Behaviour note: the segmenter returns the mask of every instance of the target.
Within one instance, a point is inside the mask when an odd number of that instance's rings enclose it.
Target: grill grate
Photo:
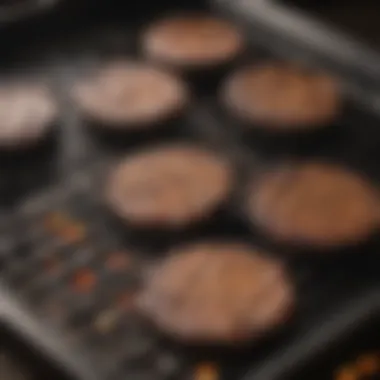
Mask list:
[[[332,258],[284,257],[296,283],[298,294],[298,311],[283,330],[275,332],[259,344],[244,350],[197,350],[178,346],[161,336],[134,312],[133,301],[144,274],[153,262],[162,256],[163,246],[135,240],[131,231],[121,228],[104,207],[99,185],[107,168],[121,155],[140,147],[169,139],[197,141],[223,152],[235,164],[244,185],[245,175],[265,161],[252,154],[251,146],[237,135],[233,125],[221,117],[214,95],[216,89],[204,91],[197,84],[194,104],[186,118],[181,121],[180,136],[167,136],[119,149],[105,145],[85,129],[75,110],[65,97],[65,92],[72,82],[85,68],[111,56],[136,56],[135,48],[137,30],[115,20],[115,29],[121,29],[121,35],[116,33],[117,43],[94,43],[103,30],[101,24],[89,28],[82,40],[80,33],[61,46],[62,37],[52,44],[50,58],[64,110],[56,156],[36,162],[34,171],[28,170],[27,159],[21,159],[16,168],[12,163],[4,173],[8,181],[0,186],[11,200],[12,208],[4,207],[0,217],[0,302],[12,299],[12,312],[4,312],[0,317],[33,342],[39,341],[51,359],[64,365],[80,380],[113,380],[124,379],[145,380],[190,379],[194,376],[193,367],[199,362],[215,363],[221,370],[220,377],[237,379],[249,369],[257,371],[279,352],[298,345],[311,331],[323,333],[323,326],[330,315],[336,313],[360,291],[364,293],[378,286],[379,258],[372,254],[378,250],[378,242],[373,242],[358,254]],[[367,173],[377,181],[380,173],[377,167],[379,136],[377,119],[371,115],[356,112],[354,117],[349,117],[345,131],[323,147],[317,146],[303,149],[302,155],[322,155],[340,159]],[[241,214],[236,212],[236,203],[232,202],[222,223],[198,230],[164,243],[165,248],[183,239],[229,236],[266,245],[258,235],[250,232]],[[272,56],[254,47],[258,59]],[[55,174],[48,184],[46,179],[52,170]],[[132,47],[123,45],[120,41],[131,43]],[[364,122],[366,129],[356,127]],[[56,45],[62,50],[57,56]],[[216,375],[212,369],[204,372]]]

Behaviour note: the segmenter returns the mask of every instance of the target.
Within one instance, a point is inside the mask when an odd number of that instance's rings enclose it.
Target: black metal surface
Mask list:
[[[367,92],[372,88],[374,100],[378,106],[380,79],[380,55],[378,51],[361,39],[341,28],[334,22],[329,23],[299,7],[289,6],[281,0],[214,0],[217,7],[237,16],[238,20],[244,20],[257,35],[263,37],[279,50],[283,50],[296,56],[300,56],[307,59],[318,60],[319,64],[333,68],[337,68],[340,73],[345,75],[349,78],[353,76],[365,83]],[[319,2],[322,8],[325,3]],[[366,6],[361,1],[360,6]],[[341,7],[345,8],[345,2]],[[343,18],[344,12],[340,12]],[[300,3],[307,3],[301,0]]]
[[[19,21],[29,17],[32,17],[41,13],[47,12],[48,10],[52,9],[60,3],[56,0],[16,0],[14,1],[5,1],[0,4],[0,23],[6,23],[19,22]]]
[[[64,376],[64,373],[62,367],[54,367],[50,365],[47,365],[46,360],[35,352],[25,343],[25,339],[21,340],[19,339],[2,325],[0,325],[0,336],[1,340],[0,351],[0,361],[1,375],[2,379],[11,380],[36,380],[44,377],[47,378],[53,378],[59,380],[68,380],[69,378]]]
[[[108,167],[120,155],[141,147],[136,144],[120,150],[107,146],[97,140],[80,119],[67,97],[67,89],[80,74],[111,56],[136,56],[136,34],[151,16],[147,14],[135,18],[134,24],[124,22],[131,10],[121,8],[116,17],[108,10],[94,16],[91,23],[83,14],[68,33],[64,18],[55,25],[51,21],[29,34],[27,29],[12,31],[13,44],[7,39],[1,42],[11,67],[16,62],[31,73],[49,75],[60,99],[63,111],[58,142],[45,151],[26,156],[4,158],[1,162],[3,205],[0,215],[0,319],[7,328],[25,339],[39,352],[74,377],[83,380],[153,379],[186,378],[191,376],[191,369],[196,362],[205,360],[219,362],[224,379],[239,379],[248,371],[249,378],[268,380],[283,379],[294,374],[298,366],[308,362],[351,331],[358,324],[366,324],[370,315],[377,316],[380,309],[379,258],[379,242],[375,241],[358,253],[331,259],[284,257],[298,288],[298,310],[293,319],[280,331],[248,350],[195,351],[167,341],[140,320],[128,307],[130,299],[138,288],[141,274],[161,253],[161,248],[147,244],[131,244],[133,238],[110,217],[103,204],[100,184]],[[351,110],[334,138],[292,153],[301,156],[327,156],[365,172],[375,181],[380,181],[379,159],[380,135],[378,129],[379,117],[359,92],[358,97],[368,108]],[[266,157],[257,157],[232,124],[227,123],[220,114],[213,91],[207,90],[207,96],[198,85],[197,96],[175,139],[198,141],[224,152],[235,164],[242,177],[252,170],[252,156],[256,166],[265,165]],[[203,237],[228,235],[257,243],[259,238],[248,229],[243,218],[231,212],[230,219],[198,233]],[[269,53],[271,46],[253,45],[254,58],[278,59]],[[109,262],[115,253],[121,253],[127,264],[122,268],[115,269]],[[194,239],[199,235],[180,238]],[[77,276],[85,277],[84,283]]]
[[[321,350],[319,354],[315,354],[306,361],[294,368],[293,373],[295,379],[303,379],[307,378],[312,380],[316,379],[339,380],[345,377],[340,373],[345,369],[350,369],[352,373],[356,373],[357,379],[367,378],[373,380],[379,379],[380,373],[380,317],[378,308],[372,308],[372,312],[363,315],[350,325],[350,329],[339,339],[328,343],[327,348]],[[377,368],[373,375],[361,376],[357,376],[361,371],[355,368],[357,361],[370,355],[376,355],[378,363]]]
[[[289,379],[320,378],[328,378],[329,371],[340,362],[346,359],[348,355],[361,349],[361,345],[369,349],[378,350],[380,346],[378,326],[380,313],[379,287],[374,287],[372,292],[358,293],[349,300],[345,307],[338,314],[334,310],[330,315],[325,314],[324,323],[319,326],[314,326],[314,329],[309,329],[295,345],[291,345],[279,351],[258,370],[249,372],[245,379]]]
[[[380,28],[378,24],[378,20],[380,16],[380,11],[376,0],[364,0],[359,3],[355,1],[331,1],[323,4],[315,0],[283,0],[283,3],[299,10],[314,17],[320,18],[329,25],[341,29],[344,33],[352,36],[360,41],[360,42],[369,46],[373,49],[380,50],[380,43],[379,34]]]
[[[2,369],[2,376],[8,380],[30,380],[33,378],[28,375],[25,368],[21,367],[20,369],[20,365],[8,352],[4,351],[0,353],[0,365]]]

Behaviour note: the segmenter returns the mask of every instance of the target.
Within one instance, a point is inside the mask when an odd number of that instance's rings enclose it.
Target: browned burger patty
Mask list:
[[[177,77],[163,70],[141,63],[125,61],[110,62],[103,67],[95,74],[79,82],[73,87],[72,94],[80,111],[88,118],[114,128],[137,129],[147,128],[177,116],[183,111],[188,101],[188,91],[184,83]]]
[[[223,64],[233,59],[242,51],[244,44],[244,38],[236,27],[225,20],[216,18],[208,15],[199,15],[189,14],[185,15],[162,19],[150,26],[143,35],[142,44],[146,56],[152,59],[171,66],[179,68],[196,68],[205,67]]]
[[[379,227],[379,195],[378,191],[358,175],[338,166],[314,162],[279,168],[265,175],[258,181],[254,180],[250,189],[249,202],[249,213],[253,222],[260,226],[275,238],[286,242],[323,248],[354,244],[366,239]]]
[[[274,131],[287,131],[320,127],[330,123],[339,115],[342,107],[342,100],[338,85],[334,79],[325,74],[287,64],[275,63],[268,63],[260,65],[252,65],[237,71],[228,78],[222,89],[221,97],[223,102],[232,115],[249,123],[253,126]]]
[[[108,202],[112,210],[124,219],[134,225],[144,227],[182,227],[207,217],[215,211],[228,197],[232,184],[232,172],[227,162],[209,151],[196,147],[181,145],[170,145],[139,153],[127,158],[112,171],[106,192]]]
[[[48,132],[58,117],[58,106],[48,87],[45,84],[37,82],[20,82],[4,83],[0,85],[0,147],[14,148],[31,146],[40,141]]]
[[[148,278],[146,285],[138,299],[138,305],[142,312],[149,318],[163,331],[181,340],[191,343],[243,343],[259,337],[264,333],[283,323],[290,315],[294,302],[294,290],[281,263],[264,256],[258,251],[242,244],[209,242],[189,246],[175,250],[171,256],[156,267]]]

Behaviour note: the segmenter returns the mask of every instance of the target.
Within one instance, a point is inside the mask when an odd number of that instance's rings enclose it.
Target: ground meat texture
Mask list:
[[[160,62],[179,68],[195,68],[211,66],[223,64],[233,59],[242,51],[244,44],[244,40],[242,35],[238,29],[227,21],[206,15],[198,15],[191,14],[162,19],[150,26],[143,35],[142,46],[146,56]]]
[[[197,147],[172,145],[158,148],[138,153],[125,159],[112,171],[106,192],[109,206],[122,218],[135,225],[143,227],[183,227],[193,222],[206,218],[216,210],[227,198],[231,189],[232,173],[228,163],[218,156],[209,151]]]
[[[142,63],[117,61],[110,63],[101,68],[94,74],[80,81],[74,85],[72,92],[73,97],[80,111],[90,119],[103,123],[107,126],[119,128],[147,128],[178,115],[183,111],[188,101],[188,91],[184,83],[174,75],[162,70]]]
[[[213,242],[207,242],[187,246],[173,251],[171,255],[154,269],[148,278],[144,288],[137,300],[138,306],[143,314],[153,321],[161,330],[178,339],[190,343],[244,343],[260,337],[266,332],[282,324],[291,314],[294,303],[294,292],[293,287],[281,263],[265,256],[255,249],[241,244]]]
[[[296,244],[321,248],[336,247],[353,244],[366,239],[379,227],[379,192],[363,178],[348,170],[337,166],[321,163],[306,163],[298,165],[278,168],[259,179],[253,180],[250,190],[248,207],[251,220],[266,231],[273,237],[278,240]]]
[[[27,147],[36,143],[42,139],[50,129],[56,120],[58,113],[58,107],[54,98],[46,85],[41,83],[21,82],[8,82],[0,85],[0,147],[7,148]]]
[[[279,63],[267,63],[260,65],[252,65],[238,70],[229,77],[222,88],[222,101],[231,114],[257,127],[275,131],[282,131],[304,129],[326,126],[339,116],[342,108],[342,99],[338,84],[332,77],[317,71]]]

